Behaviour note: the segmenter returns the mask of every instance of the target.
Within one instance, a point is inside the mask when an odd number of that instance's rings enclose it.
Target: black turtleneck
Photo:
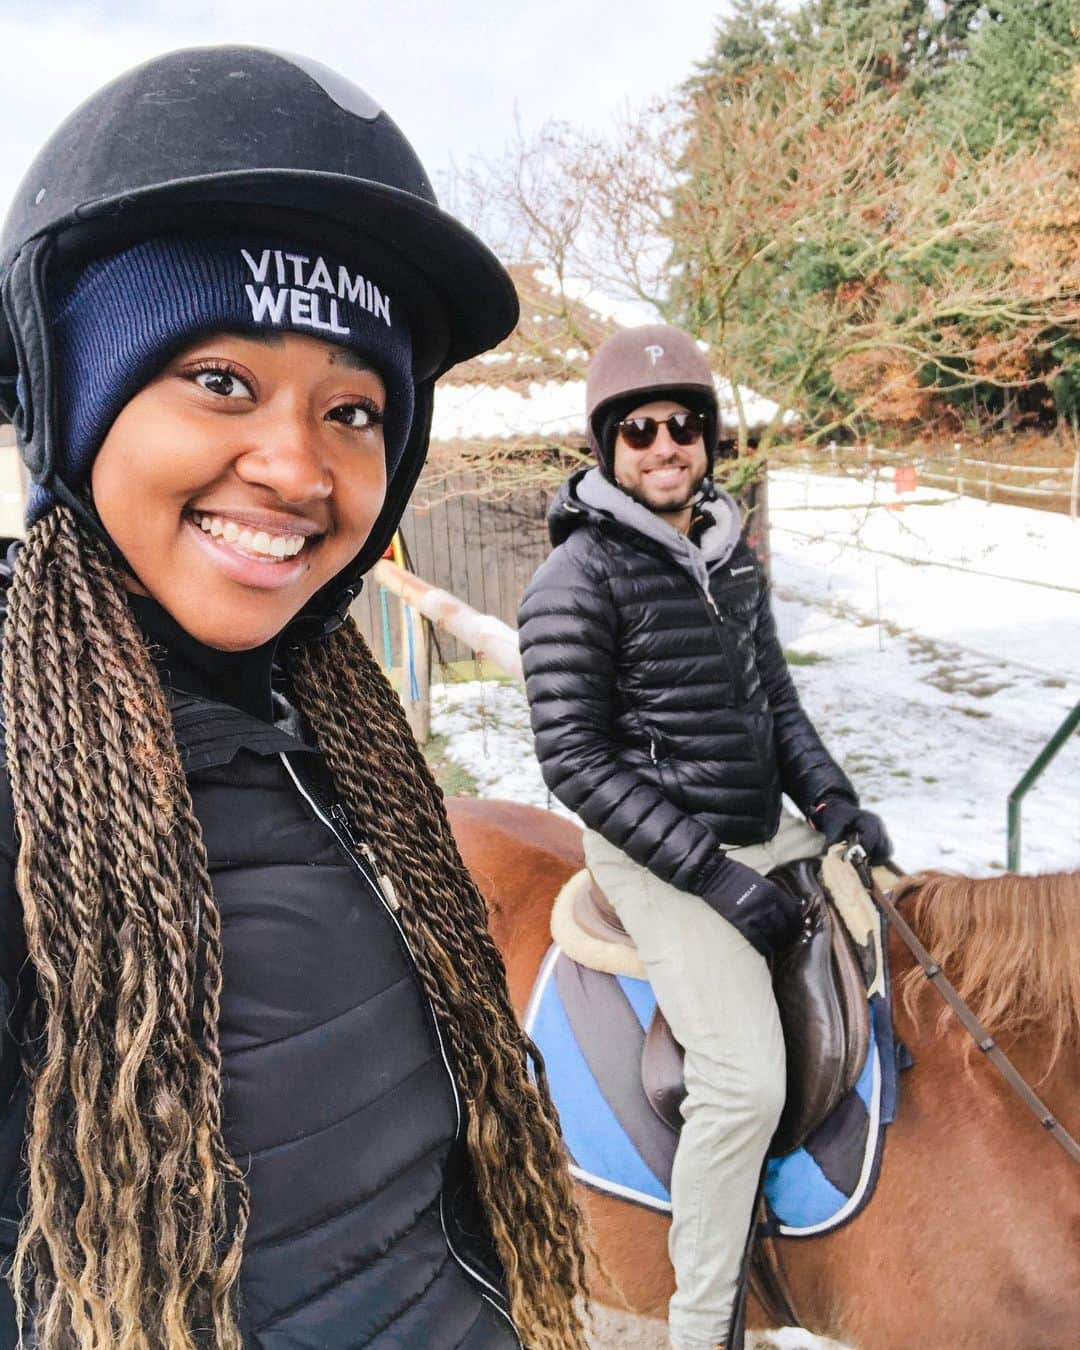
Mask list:
[[[233,706],[269,723],[274,721],[271,676],[278,640],[277,636],[260,646],[244,651],[224,651],[205,645],[193,637],[153,598],[129,592],[129,600],[135,619],[150,644],[150,653],[164,685],[168,688]]]

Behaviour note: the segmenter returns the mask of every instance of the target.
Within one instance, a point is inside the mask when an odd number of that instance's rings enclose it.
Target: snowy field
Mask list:
[[[900,863],[909,870],[934,867],[981,876],[1005,867],[1007,794],[1080,696],[1080,524],[1062,516],[923,490],[897,497],[889,478],[859,480],[788,471],[769,476],[775,611],[804,705],[863,797],[887,822]],[[435,691],[434,730],[448,738],[450,756],[477,780],[479,793],[553,808],[532,755],[526,701],[517,686],[490,682],[441,687]],[[1022,871],[1080,869],[1080,741],[1077,735],[1065,746],[1024,802]]]
[[[804,705],[863,796],[886,819],[900,863],[909,870],[933,867],[982,876],[1005,867],[1007,795],[1080,696],[1080,524],[1062,516],[924,491],[895,496],[891,476],[860,481],[787,471],[769,476],[774,595],[781,634]],[[479,793],[553,808],[532,755],[527,709],[521,689],[509,684],[473,683],[436,689],[435,730],[448,738],[450,756],[476,779]],[[1080,734],[1068,742],[1024,802],[1022,871],[1080,869],[1080,741]],[[668,1344],[660,1325],[613,1315],[597,1327],[594,1350],[660,1350]],[[833,1344],[789,1329],[759,1343],[788,1350],[823,1350]]]

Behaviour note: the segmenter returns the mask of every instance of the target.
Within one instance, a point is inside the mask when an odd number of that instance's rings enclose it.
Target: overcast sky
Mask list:
[[[41,143],[69,111],[108,79],[142,60],[176,47],[239,41],[303,53],[332,65],[368,91],[399,123],[436,179],[475,154],[496,155],[512,134],[515,116],[527,132],[552,117],[599,130],[623,107],[670,89],[686,78],[710,47],[715,17],[727,0],[417,0],[171,0],[141,0],[137,7],[128,0],[0,0],[2,135],[0,162],[0,213],[5,214],[13,192]]]

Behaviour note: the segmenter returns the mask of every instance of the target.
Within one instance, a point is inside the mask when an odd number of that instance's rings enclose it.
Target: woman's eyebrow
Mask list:
[[[234,336],[242,340],[254,342],[259,344],[273,347],[282,345],[284,340],[284,334],[271,330],[242,330],[232,333],[226,330],[224,336]]]
[[[339,347],[329,353],[329,360],[331,364],[341,363],[355,370],[376,373],[374,367],[363,356],[349,348]]]

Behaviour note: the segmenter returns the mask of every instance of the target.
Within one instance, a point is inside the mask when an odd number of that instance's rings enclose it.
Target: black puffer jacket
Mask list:
[[[490,1245],[464,1148],[460,1106],[435,1023],[397,923],[371,875],[319,755],[291,732],[232,707],[174,693],[173,715],[222,917],[224,973],[220,1020],[226,1141],[248,1179],[252,1209],[240,1280],[241,1320],[246,1346],[277,1350],[305,1347],[441,1350],[510,1350],[520,1344],[506,1313],[502,1274]],[[0,997],[25,999],[31,981],[13,872],[15,845],[10,787],[5,773],[0,785]],[[15,1047],[7,1036],[2,1062],[11,1096],[0,1120],[0,1252],[6,1271],[18,1223],[24,1099]],[[6,1282],[0,1288],[0,1347],[15,1345],[14,1310]]]
[[[558,494],[548,518],[555,550],[534,575],[519,610],[520,640],[538,757],[549,789],[590,827],[677,888],[698,893],[723,862],[719,847],[763,842],[776,832],[783,790],[807,813],[826,795],[856,798],[851,784],[824,747],[799,702],[777,635],[765,578],[752,552],[738,537],[737,509],[726,496],[708,508],[718,519],[701,552],[687,549],[684,539],[591,470],[575,474]]]

